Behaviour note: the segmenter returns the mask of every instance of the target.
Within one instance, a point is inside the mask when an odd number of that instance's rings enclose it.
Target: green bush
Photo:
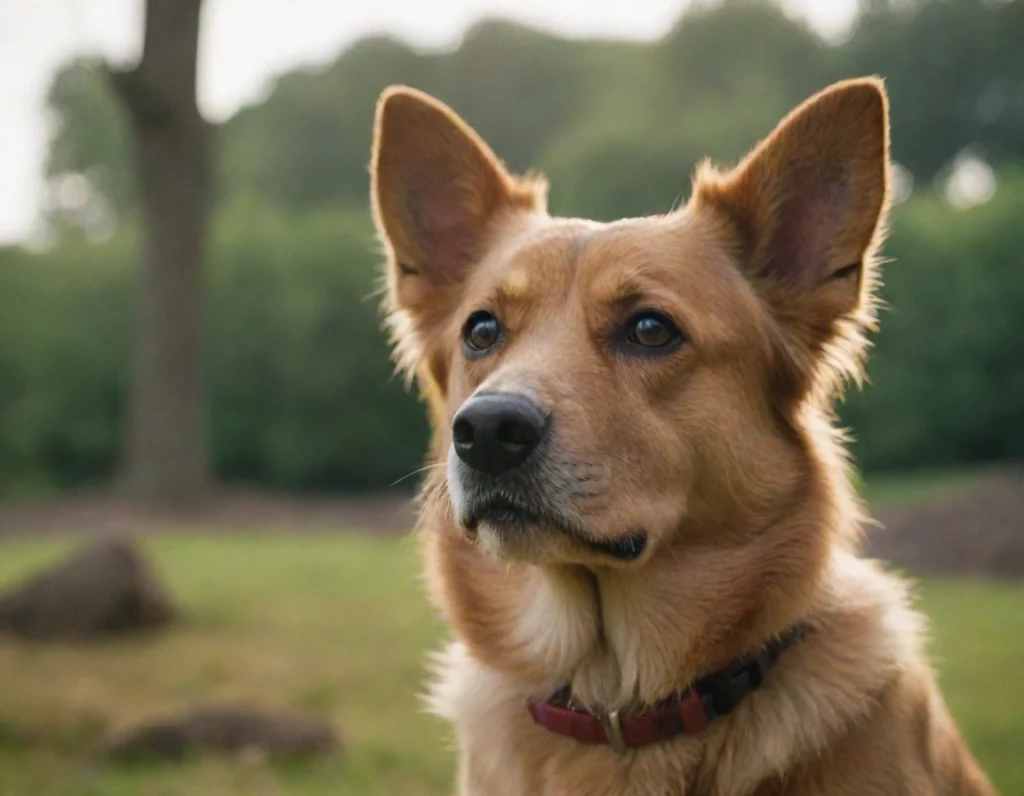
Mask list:
[[[256,207],[236,206],[220,213],[210,251],[207,288],[208,376],[213,454],[220,477],[291,489],[347,491],[385,488],[418,467],[426,441],[424,410],[393,375],[375,295],[379,259],[366,211],[335,211],[287,217]],[[868,368],[871,383],[842,406],[842,417],[855,431],[857,458],[866,471],[1024,458],[1024,295],[1024,177],[1007,174],[992,202],[964,213],[954,212],[931,195],[920,195],[895,211],[883,296],[889,302]],[[123,429],[133,301],[134,241],[127,235],[103,246],[65,244],[40,255],[14,249],[0,250],[0,492],[66,487],[109,478],[115,472]],[[596,195],[592,201],[612,212],[613,204]]]
[[[128,266],[130,241],[125,240],[104,247],[70,246],[38,257],[14,249],[0,250],[0,493],[70,485],[108,477],[116,464],[120,434],[119,427],[124,408],[125,372],[130,338],[131,302]]]
[[[882,295],[889,306],[880,315],[881,327],[867,366],[870,382],[860,394],[852,394],[841,415],[858,437],[854,449],[861,467],[867,471],[1024,458],[1024,224],[1024,174],[1004,173],[994,200],[964,212],[953,211],[933,195],[922,195],[895,210],[892,236],[884,251],[892,261],[885,265]]]
[[[254,481],[288,489],[353,490],[384,487],[418,467],[427,440],[422,410],[393,375],[375,293],[379,260],[368,219],[358,214],[322,214],[286,220],[254,208],[239,208],[221,215],[210,251],[207,287],[208,385],[211,404],[211,438],[216,469],[224,479]],[[11,249],[0,251],[0,491],[67,486],[110,478],[115,472],[123,428],[132,315],[133,241],[126,239],[102,246],[67,245],[38,256]]]
[[[367,215],[322,212],[297,219],[239,209],[222,220],[211,257],[208,323],[213,446],[217,468],[224,478],[253,480],[282,487],[327,490],[353,490],[385,487],[419,467],[426,444],[425,413],[394,376],[378,306],[378,249]]]

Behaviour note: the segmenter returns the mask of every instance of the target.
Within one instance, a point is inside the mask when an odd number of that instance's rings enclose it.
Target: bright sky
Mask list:
[[[484,16],[509,18],[575,37],[597,36],[648,39],[659,37],[676,20],[688,0],[414,0],[206,0],[201,41],[199,89],[201,107],[209,118],[220,121],[240,106],[259,98],[270,77],[293,68],[332,60],[344,46],[367,34],[389,32],[421,47],[453,46],[464,29]],[[0,245],[28,238],[36,223],[43,185],[43,172],[48,134],[44,95],[59,65],[78,54],[100,53],[117,62],[136,58],[141,47],[143,0],[0,0]],[[850,20],[857,0],[787,0],[787,5],[826,34],[839,33]]]

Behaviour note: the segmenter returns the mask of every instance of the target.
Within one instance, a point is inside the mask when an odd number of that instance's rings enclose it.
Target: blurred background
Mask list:
[[[890,89],[896,186],[880,325],[863,390],[853,390],[840,410],[879,528],[867,528],[867,549],[917,578],[942,684],[971,745],[1004,794],[1024,794],[1024,692],[1018,686],[1024,639],[1024,0],[631,0],[388,0],[348,4],[311,0],[6,0],[0,8],[0,754],[0,795],[446,794],[452,783],[451,739],[444,725],[422,714],[418,699],[426,655],[443,633],[420,592],[410,503],[427,438],[424,409],[393,375],[376,298],[380,257],[367,206],[370,131],[376,96],[389,83],[406,83],[440,97],[466,118],[513,168],[547,172],[553,212],[604,219],[663,212],[685,200],[693,167],[705,154],[726,165],[740,156],[800,100],[837,79],[878,73]]]

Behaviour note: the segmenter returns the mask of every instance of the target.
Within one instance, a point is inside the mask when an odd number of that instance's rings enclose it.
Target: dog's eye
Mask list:
[[[501,334],[501,328],[496,316],[486,311],[477,311],[470,316],[463,329],[463,341],[468,351],[472,353],[482,353],[489,349],[497,343]]]
[[[633,345],[648,349],[663,349],[674,345],[682,340],[682,335],[677,326],[668,318],[662,314],[654,311],[647,310],[638,313],[629,320],[626,327],[626,341]]]

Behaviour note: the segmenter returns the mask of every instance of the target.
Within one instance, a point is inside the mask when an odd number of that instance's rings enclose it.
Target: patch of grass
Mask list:
[[[963,734],[983,767],[993,779],[999,794],[1024,794],[1024,690],[1020,683],[1021,664],[1024,660],[1024,584],[953,580],[933,580],[922,584],[920,605],[932,621],[932,656],[940,677],[940,685]]]
[[[187,622],[172,631],[147,638],[73,647],[24,645],[0,641],[0,793],[24,796],[329,796],[447,796],[452,790],[453,762],[449,729],[420,710],[418,696],[424,677],[424,654],[439,644],[443,632],[417,585],[418,556],[412,540],[378,540],[340,535],[224,536],[161,537],[145,542],[158,567],[182,602]],[[933,617],[935,651],[948,701],[970,744],[1003,793],[1024,793],[1024,690],[1015,687],[1020,660],[1024,660],[1024,587],[980,582],[928,581],[921,587],[923,608]],[[180,765],[98,765],[88,755],[105,731],[207,700],[242,701],[314,711],[337,723],[348,747],[344,758],[280,765],[250,760],[196,760]],[[67,551],[68,542],[6,542],[0,549],[0,585],[8,584]]]
[[[425,652],[441,643],[441,628],[417,585],[417,551],[412,540],[379,541],[349,536],[210,536],[156,538],[145,542],[158,568],[182,603],[186,621],[173,631],[138,640],[112,641],[75,647],[13,644],[0,639],[0,707],[0,793],[27,796],[150,796],[251,794],[255,796],[401,794],[420,796],[450,793],[453,767],[447,726],[423,713],[419,704]],[[179,766],[94,766],[84,761],[106,731],[205,701],[236,701],[314,711],[339,726],[347,748],[344,758],[282,767],[251,762],[203,760]],[[68,542],[7,542],[0,549],[0,585],[9,583],[67,552]]]

